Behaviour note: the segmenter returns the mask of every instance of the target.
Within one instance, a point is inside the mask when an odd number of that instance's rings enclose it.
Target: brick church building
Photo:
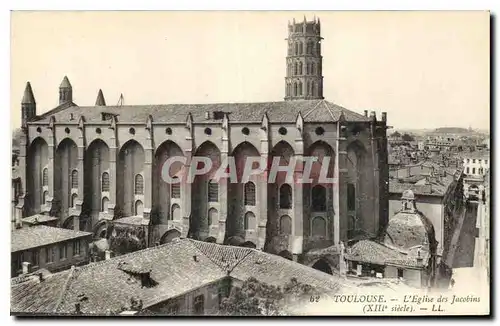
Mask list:
[[[146,246],[167,242],[176,237],[190,237],[205,241],[246,245],[299,260],[310,251],[335,246],[342,241],[376,234],[388,224],[388,178],[386,124],[387,115],[383,111],[379,120],[374,112],[359,114],[324,100],[323,91],[321,25],[319,19],[307,21],[289,23],[288,28],[285,87],[284,101],[260,103],[182,104],[107,106],[101,90],[94,106],[80,106],[73,102],[73,87],[66,76],[59,87],[59,106],[39,116],[31,86],[28,81],[22,102],[22,135],[18,171],[21,179],[12,225],[20,224],[22,218],[37,214],[57,216],[60,227],[93,232],[96,238],[109,236],[110,225],[116,226],[113,235],[121,228]],[[197,176],[192,184],[185,182],[170,184],[161,179],[161,166],[171,156],[184,156],[187,160],[179,172],[189,171],[192,156],[210,157],[216,166],[232,155],[238,162],[248,157],[280,158],[284,166],[293,158],[331,156],[328,174],[335,181],[329,184],[288,182],[279,176],[274,183],[268,183],[267,178],[254,174],[247,183],[211,182],[212,174]],[[293,173],[297,177],[302,175],[304,168],[298,165]]]

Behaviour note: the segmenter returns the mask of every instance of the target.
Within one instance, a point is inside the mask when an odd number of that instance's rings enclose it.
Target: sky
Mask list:
[[[309,21],[315,16],[321,18],[322,49],[325,99],[359,113],[375,110],[379,119],[382,111],[387,112],[389,126],[409,129],[455,127],[490,129],[490,80],[489,12],[339,12],[329,11],[307,12],[281,11],[183,12],[94,12],[11,12],[11,122],[13,129],[20,126],[21,101],[26,83],[31,82],[37,105],[37,115],[58,106],[58,87],[66,74],[73,87],[73,101],[82,106],[94,105],[98,90],[102,89],[108,105],[116,105],[122,92],[127,105],[142,104],[248,102],[282,101],[285,90],[287,22],[293,20],[302,21],[305,15]]]

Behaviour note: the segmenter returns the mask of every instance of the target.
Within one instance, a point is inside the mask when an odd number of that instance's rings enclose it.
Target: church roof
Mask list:
[[[92,122],[102,121],[102,112],[117,115],[118,122],[145,122],[150,114],[154,121],[172,123],[185,123],[188,113],[191,113],[194,122],[221,122],[214,119],[213,112],[221,111],[228,113],[229,121],[244,122],[261,122],[266,112],[271,123],[294,123],[299,113],[303,116],[305,122],[333,122],[338,120],[343,112],[346,121],[362,122],[369,122],[370,118],[324,100],[299,100],[295,101],[266,102],[256,103],[222,103],[200,104],[182,104],[148,105],[100,106],[79,106],[75,105],[47,114],[42,115],[39,120],[48,122],[49,116],[54,116],[56,121],[69,121],[71,113],[76,121],[80,116],[84,116],[85,121]],[[210,117],[206,119],[207,111]]]
[[[30,82],[27,82],[26,86],[22,100],[21,104],[36,104],[32,89]]]

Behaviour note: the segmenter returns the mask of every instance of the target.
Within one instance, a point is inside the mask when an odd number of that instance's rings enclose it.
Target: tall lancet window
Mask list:
[[[208,183],[208,202],[218,202],[218,185],[216,181],[212,180],[211,179]]]
[[[254,206],[255,206],[256,202],[255,188],[255,184],[251,182],[247,182],[245,185],[244,192],[244,199],[245,205]]]
[[[43,171],[42,181],[42,185],[44,186],[48,186],[48,170],[46,167]]]
[[[135,194],[138,195],[142,195],[144,192],[144,183],[143,176],[139,174],[137,174],[135,178]]]
[[[279,194],[280,201],[279,202],[279,207],[282,209],[290,209],[292,205],[292,190],[291,186],[287,184],[283,184],[280,189]]]
[[[101,190],[103,192],[109,192],[109,186],[110,188],[109,181],[109,174],[106,172],[105,171],[102,175]]]
[[[173,181],[171,185],[171,197],[177,199],[181,197],[180,191],[180,187],[179,178],[177,177],[172,177]]]
[[[72,188],[77,189],[78,187],[78,172],[77,170],[73,170],[71,174],[71,182]]]

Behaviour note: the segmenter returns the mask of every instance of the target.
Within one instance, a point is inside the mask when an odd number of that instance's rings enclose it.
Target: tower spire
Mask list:
[[[36,117],[36,103],[30,82],[27,82],[21,103],[21,124],[24,129],[27,125],[27,123]]]
[[[60,105],[72,101],[72,87],[67,76],[64,76],[59,88],[59,103]]]
[[[26,85],[21,104],[36,104],[32,89],[30,82],[28,81]]]
[[[306,100],[323,99],[323,78],[322,73],[321,38],[319,26],[312,22],[307,22],[305,14],[303,22],[296,22],[293,18],[293,27],[289,28],[288,43],[288,55],[286,59],[287,67],[285,81],[285,100]]]
[[[97,98],[95,104],[95,106],[106,106],[106,103],[104,98],[103,93],[101,89],[99,89]]]

